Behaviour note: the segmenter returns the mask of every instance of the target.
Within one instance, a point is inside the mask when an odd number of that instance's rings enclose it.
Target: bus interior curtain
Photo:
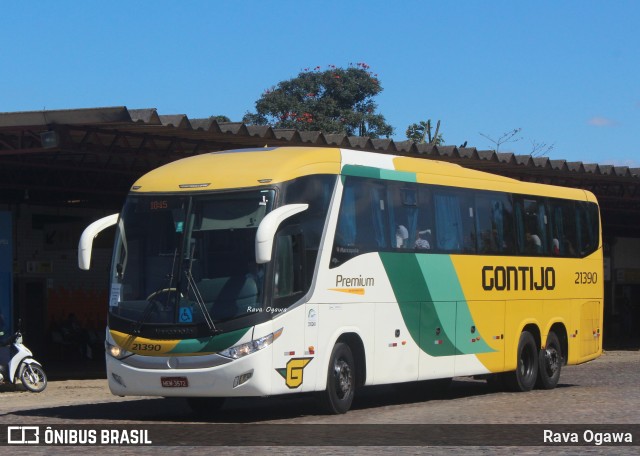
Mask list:
[[[393,247],[396,247],[396,225],[403,223],[396,221],[395,207],[393,195],[395,189],[393,186],[389,186],[387,193],[388,208],[387,212],[388,218],[389,228],[388,232],[390,245]]]
[[[523,214],[522,208],[520,204],[515,204],[516,236],[517,248],[519,253],[523,253],[525,249],[524,230]]]
[[[554,215],[553,220],[554,226],[554,230],[553,234],[554,238],[558,240],[558,253],[563,256],[565,252],[565,246],[563,240],[565,239],[564,232],[563,212],[561,206],[556,206],[554,210]]]
[[[460,211],[460,202],[458,197],[454,195],[435,195],[434,199],[436,215],[436,235],[437,245],[439,249],[453,251],[457,251],[461,249],[463,234],[462,219]]]
[[[541,243],[541,248],[542,252],[546,252],[548,244],[547,239],[546,218],[547,220],[546,212],[546,208],[544,202],[539,202],[538,206],[537,217],[538,227],[538,231]]]
[[[583,233],[582,228],[581,209],[580,205],[576,202],[575,207],[576,233],[576,252],[579,252],[583,250],[583,241],[582,237]]]
[[[411,188],[402,190],[403,202],[406,218],[406,225],[409,234],[408,243],[409,246],[414,246],[416,239],[418,215],[417,193],[414,188]]]
[[[493,225],[495,226],[497,239],[496,238],[497,248],[499,252],[503,252],[503,246],[505,245],[504,238],[504,223],[503,218],[504,206],[502,202],[497,200],[491,202],[492,212]]]
[[[373,186],[372,185],[370,194],[371,200],[372,219],[376,244],[378,248],[386,248],[386,238],[384,232],[384,197],[383,193],[379,187]]]
[[[354,188],[348,185],[344,190],[341,213],[338,221],[337,234],[342,246],[354,246],[357,233],[356,228],[356,214],[355,195]]]
[[[587,227],[587,233],[589,238],[588,243],[590,246],[597,243],[595,236],[596,230],[595,225],[597,218],[592,210],[592,205],[584,204],[585,208],[585,212]]]

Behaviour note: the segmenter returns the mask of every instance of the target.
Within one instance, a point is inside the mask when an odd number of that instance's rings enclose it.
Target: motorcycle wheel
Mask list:
[[[25,366],[20,375],[20,379],[25,388],[30,391],[38,393],[43,391],[47,385],[47,378],[45,373],[41,366],[32,363]]]

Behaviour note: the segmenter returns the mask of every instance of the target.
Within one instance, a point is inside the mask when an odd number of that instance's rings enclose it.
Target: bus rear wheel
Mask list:
[[[563,360],[561,346],[558,337],[554,332],[550,332],[548,335],[546,344],[544,349],[541,350],[539,354],[539,368],[536,387],[543,389],[552,389],[556,387],[559,381]]]
[[[355,389],[355,365],[353,355],[349,346],[344,343],[337,343],[332,350],[327,376],[327,389],[320,395],[321,403],[324,407],[326,411],[332,414],[345,414],[350,408],[354,397]]]
[[[517,367],[515,371],[509,373],[505,376],[506,384],[510,390],[514,391],[523,392],[529,391],[535,386],[538,374],[539,363],[538,360],[538,348],[535,339],[531,333],[527,331],[523,331],[520,336],[517,352]]]

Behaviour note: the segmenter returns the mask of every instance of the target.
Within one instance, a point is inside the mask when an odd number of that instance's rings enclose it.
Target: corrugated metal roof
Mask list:
[[[156,108],[136,109],[129,109],[125,107],[106,107],[98,108],[0,113],[0,129],[19,126],[48,126],[57,124],[76,125],[101,125],[126,124],[150,127],[154,126],[161,127],[165,130],[175,129],[184,130],[180,134],[204,132],[216,135],[232,135],[238,137],[257,138],[264,142],[277,141],[279,146],[288,143],[294,145],[333,146],[384,153],[408,155],[425,155],[435,159],[485,161],[543,169],[551,169],[559,171],[638,178],[640,177],[640,169],[621,166],[576,162],[569,162],[565,160],[497,152],[490,150],[479,150],[473,147],[459,148],[455,146],[436,146],[428,144],[418,144],[411,141],[395,141],[391,139],[377,139],[339,134],[330,134],[317,131],[300,131],[288,129],[274,129],[268,126],[247,125],[240,122],[219,122],[213,118],[199,118],[191,119],[185,114],[158,115]]]
[[[388,139],[377,139],[290,129],[274,129],[268,126],[247,125],[241,122],[220,122],[214,118],[190,118],[183,114],[160,115],[155,108],[133,109],[115,107],[25,112],[0,113],[0,202],[10,203],[22,201],[27,192],[31,203],[58,204],[62,201],[81,200],[94,207],[118,207],[133,182],[143,174],[168,162],[210,151],[271,146],[300,146],[339,147],[398,155],[420,157],[456,163],[466,167],[522,180],[585,189],[595,193],[601,204],[603,220],[607,229],[620,235],[640,236],[636,227],[640,225],[640,168],[568,161],[562,159],[483,150],[472,147],[440,146]]]

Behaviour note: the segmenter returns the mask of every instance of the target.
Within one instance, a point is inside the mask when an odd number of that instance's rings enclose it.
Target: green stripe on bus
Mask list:
[[[344,175],[368,178],[409,182],[417,182],[416,174],[411,172],[391,170],[358,165],[344,165],[342,169],[342,174]]]
[[[455,347],[453,342],[455,333],[455,310],[451,319],[451,314],[446,311],[445,305],[451,303],[438,303],[439,311],[433,301],[418,260],[417,255],[405,253],[379,253],[388,276],[405,323],[413,339],[423,351],[432,356],[446,356],[455,354]]]
[[[341,173],[344,175],[360,177],[371,178],[376,179],[380,179],[380,169],[371,167],[356,165],[344,165]]]
[[[380,169],[380,175],[381,179],[392,180],[406,182],[410,182],[414,183],[418,181],[415,173],[403,171],[390,170],[384,169]]]
[[[457,272],[449,255],[424,255],[417,255],[422,273],[426,280],[431,298],[436,304],[445,301],[450,305],[443,309],[448,314],[438,313],[442,321],[451,318],[450,314],[452,310],[454,314],[452,321],[456,328],[461,328],[465,334],[470,334],[469,330],[472,326],[476,326],[471,314],[459,280]],[[472,354],[489,352],[493,351],[484,340],[478,331],[472,343],[472,335],[466,336],[457,333],[455,340],[456,354]],[[436,307],[437,311],[441,309],[440,305]]]
[[[456,328],[468,328],[475,326],[459,282],[453,263],[448,255],[399,253],[382,252],[380,256],[400,308],[405,323],[413,339],[423,351],[432,356],[447,356],[457,354],[473,354],[493,351],[479,334],[474,342],[468,337],[460,337],[456,341]]]

